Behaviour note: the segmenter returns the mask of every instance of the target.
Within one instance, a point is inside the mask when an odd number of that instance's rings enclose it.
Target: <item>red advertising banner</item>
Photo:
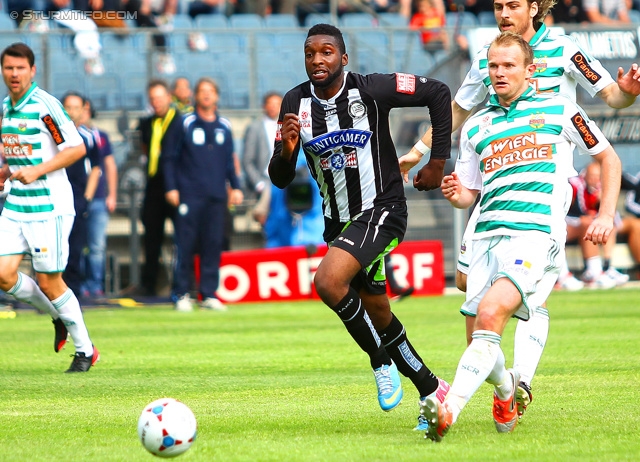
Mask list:
[[[311,249],[303,246],[259,250],[224,252],[221,259],[219,297],[224,303],[240,302],[318,299],[312,284],[315,271],[327,250],[326,245]],[[394,275],[401,286],[414,285],[416,295],[441,295],[445,286],[442,242],[438,241],[413,241],[400,244],[392,253],[392,262],[395,268]]]

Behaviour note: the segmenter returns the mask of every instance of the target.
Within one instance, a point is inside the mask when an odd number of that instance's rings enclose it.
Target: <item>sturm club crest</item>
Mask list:
[[[363,102],[358,100],[359,101],[354,101],[349,104],[348,108],[348,112],[352,119],[359,119],[364,117],[367,115],[367,111],[366,107]]]

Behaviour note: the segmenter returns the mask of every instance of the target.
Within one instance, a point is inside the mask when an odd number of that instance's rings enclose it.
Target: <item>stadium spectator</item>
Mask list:
[[[582,0],[558,0],[551,13],[552,18],[554,23],[581,23],[590,22],[584,10]]]
[[[104,296],[105,290],[104,284],[106,261],[107,233],[107,227],[109,219],[109,214],[115,211],[117,199],[118,172],[109,138],[107,134],[94,125],[93,120],[97,116],[90,100],[85,97],[85,102],[81,124],[92,132],[99,153],[101,173],[93,199],[88,205],[87,228],[87,246],[88,250],[85,260],[85,282],[83,286],[83,297],[98,298]]]
[[[503,31],[490,45],[487,56],[490,80],[495,92],[486,108],[470,118],[462,129],[460,153],[453,174],[444,177],[441,188],[444,195],[456,208],[468,208],[474,204],[478,194],[482,194],[481,209],[474,241],[474,254],[469,272],[467,297],[462,311],[476,314],[471,343],[461,357],[451,389],[443,403],[429,397],[423,411],[429,425],[425,437],[437,442],[442,440],[472,397],[485,381],[494,386],[493,419],[499,434],[513,431],[518,421],[516,397],[520,377],[516,369],[505,369],[505,357],[500,345],[504,329],[511,317],[528,320],[535,309],[546,301],[557,279],[566,236],[564,203],[572,167],[574,146],[590,156],[603,167],[603,185],[599,213],[583,238],[595,244],[605,244],[614,226],[614,216],[620,185],[621,165],[618,156],[602,133],[577,105],[566,98],[537,94],[529,84],[536,71],[532,48],[521,35]],[[548,152],[548,156],[518,162],[516,154],[522,147],[519,141],[535,152]],[[546,124],[532,124],[530,115],[545,113]],[[548,131],[549,124],[564,128],[552,133]],[[557,110],[551,115],[550,106]]]
[[[89,207],[94,197],[101,174],[99,149],[91,131],[81,124],[84,118],[84,108],[85,100],[83,96],[75,92],[69,92],[61,99],[64,108],[75,125],[84,142],[86,149],[86,155],[82,158],[66,168],[67,176],[72,187],[76,214],[69,238],[69,256],[68,263],[63,275],[64,280],[78,298],[82,296],[82,287],[85,282],[86,276],[84,261],[84,254],[88,241],[87,226]]]
[[[176,72],[176,65],[168,47],[165,32],[170,32],[171,26],[171,19],[175,14],[177,10],[177,0],[162,0],[158,1],[144,0],[122,0],[123,10],[131,13],[135,13],[135,22],[137,27],[157,29],[159,32],[153,34],[154,51],[157,53],[156,64],[156,69],[160,74],[171,75]]]
[[[63,169],[85,156],[86,150],[81,137],[58,100],[39,88],[33,80],[36,74],[34,53],[25,43],[15,43],[4,49],[0,56],[3,78],[9,93],[3,104],[2,139],[5,150],[12,153],[0,174],[5,187],[8,181],[11,186],[0,219],[0,289],[20,301],[27,303],[52,316],[55,330],[54,351],[58,352],[66,345],[67,335],[71,335],[76,351],[68,372],[85,372],[99,360],[99,353],[89,337],[77,297],[65,284],[62,275],[68,259],[68,237],[73,224],[74,209],[72,188]],[[31,255],[37,282],[18,270],[24,255]]]
[[[193,94],[189,80],[185,77],[177,77],[174,81],[172,88],[172,105],[182,114],[193,112]]]
[[[189,16],[193,19],[200,15],[221,14],[225,14],[225,7],[226,3],[225,0],[194,0],[189,2],[188,3],[188,12]]]
[[[283,96],[276,92],[268,92],[263,97],[263,115],[249,124],[244,134],[242,162],[246,185],[251,197],[258,199],[253,211],[254,218],[264,226],[270,208],[269,204],[271,193],[271,184],[267,170],[273,149],[277,127],[277,122]]]
[[[621,273],[611,265],[611,258],[616,242],[617,235],[621,233],[629,234],[630,245],[633,241],[632,249],[639,247],[640,231],[633,223],[631,218],[624,222],[617,212],[615,218],[615,226],[606,244],[602,246],[603,258],[600,254],[600,248],[584,240],[583,237],[586,230],[597,216],[600,204],[602,190],[601,169],[598,163],[592,161],[579,176],[571,178],[570,181],[573,191],[572,203],[567,218],[567,229],[568,239],[577,239],[581,248],[585,265],[585,269],[580,278],[591,287],[598,288],[610,288],[627,283],[630,276]]]
[[[317,292],[324,303],[336,313],[355,342],[368,355],[378,389],[378,403],[385,412],[399,405],[403,395],[399,372],[409,378],[417,388],[421,400],[430,395],[443,400],[449,385],[430,371],[409,341],[404,325],[391,311],[384,274],[384,256],[403,239],[407,224],[406,198],[388,122],[389,112],[394,108],[427,106],[435,126],[434,158],[446,159],[450,154],[450,90],[440,81],[403,73],[362,75],[344,71],[349,62],[343,35],[335,26],[320,23],[309,29],[304,45],[305,70],[309,79],[286,93],[279,116],[279,128],[269,170],[272,184],[285,189],[295,178],[297,161],[302,146],[307,167],[322,193],[325,226],[323,239],[331,246],[317,269],[314,281]]]
[[[160,260],[162,247],[165,237],[165,228],[166,220],[170,219],[175,224],[175,207],[167,203],[165,196],[164,169],[163,157],[167,155],[166,135],[171,128],[176,129],[181,123],[180,113],[171,106],[171,94],[167,83],[162,80],[151,80],[147,87],[149,103],[153,111],[151,115],[140,119],[138,124],[143,152],[146,157],[147,174],[141,219],[144,226],[144,248],[145,262],[141,276],[141,288],[131,288],[132,293],[147,296],[155,296],[160,267]]]
[[[225,216],[229,205],[239,205],[244,200],[235,166],[233,138],[229,121],[218,114],[219,88],[213,78],[200,78],[195,87],[195,111],[182,117],[181,123],[167,133],[163,148],[166,198],[170,205],[177,208],[176,222],[177,260],[173,284],[173,296],[175,300],[175,308],[179,311],[191,311],[193,307],[189,291],[192,285],[194,258],[196,251],[200,257],[200,285],[198,289],[203,298],[201,306],[206,309],[224,311],[227,307],[215,296],[219,283],[219,269],[225,231]],[[227,181],[232,190],[227,194]]]
[[[569,36],[552,34],[544,22],[555,0],[543,0],[539,2],[510,2],[506,0],[494,0],[494,14],[500,31],[515,31],[531,44],[538,56],[557,54],[558,66],[564,73],[545,72],[537,73],[532,82],[539,93],[555,91],[575,101],[577,84],[592,95],[596,95],[612,108],[621,108],[631,106],[640,92],[639,72],[637,64],[633,63],[626,74],[620,67],[616,82],[601,63],[587,54]],[[514,367],[520,374],[522,381],[519,391],[519,413],[522,414],[532,399],[531,383],[543,352],[549,329],[549,316],[545,305],[541,307],[528,322],[518,322],[514,342]],[[481,102],[493,91],[488,83],[489,75],[486,60],[487,49],[483,48],[476,56],[466,77],[452,102],[453,121],[452,128],[457,130]],[[475,206],[464,232],[456,272],[456,286],[466,292],[466,277],[473,254],[473,238],[479,212]],[[413,180],[414,187],[420,190],[429,190],[437,187],[441,184],[444,164],[439,168],[432,168],[429,163],[421,169]],[[422,143],[400,158],[401,170],[408,182],[408,171],[417,164],[423,155],[429,152],[431,130],[430,128],[419,142]],[[472,316],[465,316],[467,341],[470,342],[474,320]],[[589,80],[586,75],[599,76]]]
[[[627,3],[626,0],[583,0],[582,5],[586,16],[589,22],[596,24],[607,24],[611,25],[620,24],[627,24],[631,23],[628,13]]]
[[[289,246],[324,244],[323,236],[324,218],[322,208],[322,199],[317,185],[309,173],[304,156],[298,156],[295,179],[284,190],[272,185],[270,179],[267,178],[266,190],[271,192],[261,195],[269,198],[265,212],[267,216],[264,225],[265,247],[269,248]],[[278,114],[281,106],[278,102]],[[274,150],[272,144],[270,150]]]
[[[418,0],[417,5],[417,12],[411,18],[409,26],[412,29],[420,30],[422,44],[429,49],[449,49],[449,38],[446,29],[445,12],[444,3],[440,0]]]

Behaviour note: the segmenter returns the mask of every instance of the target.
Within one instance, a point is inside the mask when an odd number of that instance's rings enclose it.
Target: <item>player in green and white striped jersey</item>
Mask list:
[[[54,351],[58,352],[66,344],[67,334],[71,335],[76,351],[73,361],[67,372],[85,372],[99,359],[99,353],[93,346],[85,325],[78,300],[61,278],[67,263],[69,247],[68,240],[75,214],[72,190],[64,169],[85,155],[86,150],[82,139],[58,100],[41,89],[33,81],[36,71],[33,51],[23,43],[15,43],[4,49],[0,57],[3,78],[9,93],[3,104],[2,140],[6,164],[1,176],[4,186],[11,185],[0,220],[0,288],[17,299],[51,314],[55,329]],[[38,282],[17,270],[25,254],[30,254]]]
[[[612,108],[629,107],[640,93],[640,70],[634,63],[626,73],[620,67],[616,82],[599,61],[595,60],[570,37],[550,31],[543,22],[556,0],[493,0],[496,23],[501,31],[510,31],[522,36],[533,48],[536,70],[531,80],[533,87],[540,93],[559,93],[575,101],[577,84],[581,85],[591,96],[598,96]],[[514,367],[521,372],[523,380],[521,413],[532,398],[530,385],[540,360],[549,331],[549,315],[545,306],[539,306],[535,316],[528,322],[519,322],[516,330],[514,352]],[[477,54],[463,83],[452,101],[452,131],[456,131],[489,93],[493,93],[490,83],[487,62],[488,45]],[[474,209],[464,233],[457,263],[456,284],[460,290],[466,291],[468,269],[474,251],[472,237],[479,211]],[[428,153],[431,142],[430,128],[410,152],[398,160],[407,182],[409,169],[416,165],[424,153]],[[414,180],[414,186],[422,190],[437,187],[442,179],[425,165]],[[466,316],[468,343],[472,330],[474,319]]]
[[[467,296],[462,311],[476,317],[471,343],[461,358],[449,393],[443,403],[428,398],[423,413],[429,425],[426,437],[439,442],[484,380],[495,386],[493,413],[498,432],[511,432],[518,422],[516,394],[520,378],[519,371],[505,369],[505,357],[500,347],[501,337],[509,318],[514,316],[527,321],[531,310],[545,301],[555,284],[563,260],[569,193],[568,178],[573,174],[572,161],[574,144],[602,166],[603,184],[599,213],[584,237],[596,244],[605,243],[613,231],[615,210],[620,187],[621,165],[619,158],[601,132],[575,103],[561,95],[538,95],[529,83],[536,69],[531,48],[522,36],[505,31],[493,41],[488,52],[489,75],[495,92],[486,108],[472,117],[463,128],[460,156],[454,173],[444,177],[441,188],[445,197],[456,207],[467,208],[474,204],[477,195],[481,192],[480,213],[474,236],[474,251],[469,272]]]

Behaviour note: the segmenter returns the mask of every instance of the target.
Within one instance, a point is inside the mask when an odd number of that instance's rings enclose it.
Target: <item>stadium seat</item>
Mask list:
[[[231,28],[254,29],[258,29],[263,28],[265,24],[261,16],[257,14],[233,14],[229,19],[229,24]]]
[[[331,24],[331,19],[330,15],[326,14],[315,13],[311,13],[306,16],[305,21],[305,26],[308,28],[312,26],[317,24],[324,23]]]
[[[341,16],[340,21],[340,25],[345,28],[352,28],[356,27],[365,28],[369,28],[373,27],[376,23],[375,19],[371,14],[367,13],[346,13]]]
[[[632,23],[635,24],[640,24],[640,11],[633,9],[629,9],[628,12],[629,17]]]
[[[496,26],[497,24],[496,22],[494,13],[490,11],[482,11],[477,14],[478,24],[481,26]]]
[[[299,24],[297,19],[295,15],[291,14],[273,14],[265,16],[264,21],[266,28],[298,28]]]
[[[458,12],[447,12],[445,16],[446,20],[446,27],[454,27],[458,26],[463,27],[473,27],[478,25],[478,21],[476,17],[473,13],[465,11]]]
[[[381,27],[407,27],[409,23],[409,19],[399,13],[387,12],[383,12],[378,14],[378,25]]]
[[[306,38],[306,31],[286,31],[284,32],[278,32],[275,37],[275,42],[276,50],[279,50],[289,52],[294,52],[298,54],[301,60],[303,55],[303,45]]]
[[[405,51],[400,51],[395,53],[395,64],[396,68],[403,72],[411,73],[419,75],[428,75],[435,66],[435,62],[433,56],[421,48],[414,47]]]
[[[410,30],[400,30],[392,32],[391,36],[391,50],[394,52],[403,52],[410,49],[417,48],[422,49],[423,45],[421,41],[420,34],[419,32]]]
[[[195,25],[197,29],[226,29],[228,26],[228,22],[226,16],[219,14],[204,14],[198,15],[195,19]]]
[[[219,51],[224,52],[243,53],[247,51],[247,35],[239,32],[224,32],[220,31],[218,32],[206,32],[205,34],[208,44],[208,50],[214,52]]]
[[[0,11],[0,30],[4,31],[8,31],[17,29],[17,25],[15,21],[6,13],[4,11]]]
[[[120,80],[118,73],[110,71],[100,76],[87,76],[86,89],[86,95],[92,102],[94,108],[99,111],[111,111],[119,109],[120,100],[119,93],[113,90],[119,88]]]
[[[174,29],[192,29],[194,25],[191,17],[187,14],[177,14],[173,16],[173,25]]]

